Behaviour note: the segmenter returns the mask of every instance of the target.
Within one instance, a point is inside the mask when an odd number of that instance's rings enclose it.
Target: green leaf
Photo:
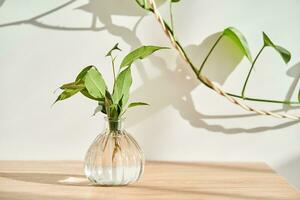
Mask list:
[[[72,83],[68,83],[61,86],[60,89],[64,90],[65,89],[84,89],[85,87],[83,82],[70,82]]]
[[[128,67],[119,74],[114,85],[113,93],[112,97],[114,102],[119,102],[119,101],[122,97],[122,105],[125,106],[129,98],[129,94],[130,88],[132,84],[131,69],[132,68]]]
[[[180,0],[171,0],[172,3],[176,3],[181,1]]]
[[[300,91],[299,89],[298,96],[298,100],[300,104]]]
[[[168,49],[168,47],[150,46],[143,46],[139,48],[138,48],[131,52],[127,55],[125,57],[122,62],[120,66],[120,69],[125,68],[123,67],[130,66],[135,60],[139,59],[142,59],[150,55],[156,51],[162,49]]]
[[[88,71],[92,68],[97,68],[95,66],[91,65],[92,66],[88,66],[83,69],[77,76],[75,80],[75,82],[77,82],[83,80],[84,80],[85,77]]]
[[[278,45],[275,45],[267,35],[264,31],[263,34],[264,46],[269,46],[275,49],[280,55],[286,64],[290,61],[291,57],[291,53],[286,49]]]
[[[60,97],[58,97],[57,101],[65,99],[66,97],[70,98],[69,97],[73,96],[73,92],[80,92],[85,96],[88,98],[99,101],[101,98],[94,97],[88,92],[84,83],[84,80],[86,75],[89,70],[93,68],[96,69],[96,67],[94,66],[86,66],[77,76],[75,82],[64,84],[59,88],[66,91],[63,91]],[[70,94],[71,96],[69,96]]]
[[[91,68],[95,68],[96,70],[96,67],[92,65],[90,66],[88,66],[83,69],[77,76],[75,80],[75,82],[83,82],[84,84],[84,81],[86,74]],[[87,89],[85,88],[80,91],[84,96],[93,100],[97,100],[97,101],[101,99],[102,98],[98,98],[94,97],[90,94],[89,93]]]
[[[133,102],[129,104],[128,107],[129,108],[135,107],[138,106],[143,106],[147,105],[148,107],[149,104],[142,102]]]
[[[273,42],[271,40],[266,34],[267,33],[263,32],[263,38],[265,47],[266,46],[275,46]]]
[[[85,76],[84,83],[87,90],[90,95],[96,98],[103,98],[105,94],[105,91],[107,87],[103,78],[100,72],[95,68],[90,68],[92,69],[88,70]]]
[[[123,99],[124,95],[122,95],[117,104],[120,110],[120,114],[122,112],[123,108],[124,104],[123,106]]]
[[[103,97],[99,98],[94,97],[90,94],[89,93],[87,89],[85,87],[84,89],[80,91],[84,96],[90,99],[98,101],[102,99],[103,99]]]
[[[79,92],[81,89],[67,89],[63,91],[58,97],[53,104],[57,103],[56,102],[64,100],[69,98]]]
[[[120,51],[122,50],[118,47],[119,43],[116,43],[112,49],[106,54],[106,58],[107,56],[111,56],[113,51],[116,50]]]
[[[240,48],[243,53],[248,59],[251,63],[252,62],[252,58],[247,41],[243,34],[239,31],[233,27],[228,27],[223,31],[223,35],[228,37]]]

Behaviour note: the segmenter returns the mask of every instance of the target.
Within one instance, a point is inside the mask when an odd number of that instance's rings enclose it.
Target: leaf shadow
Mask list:
[[[107,1],[105,0],[91,0],[86,4],[75,8],[91,14],[91,18],[90,25],[86,27],[76,27],[62,26],[54,25],[39,21],[42,20],[41,19],[56,13],[61,12],[65,9],[69,8],[74,3],[78,2],[78,0],[70,0],[66,2],[51,9],[47,11],[27,19],[6,23],[0,24],[0,28],[2,27],[6,27],[19,25],[23,25],[25,24],[35,26],[41,28],[54,30],[67,31],[101,31],[109,29],[113,32],[111,20],[111,14],[131,16],[140,16],[142,19],[145,15],[145,11],[144,13],[140,10],[135,8],[134,4],[129,4],[124,1],[118,2],[118,4],[122,4],[124,6],[129,10],[126,14],[122,13],[122,9],[118,9],[117,10],[118,6],[112,6],[117,4],[116,0]],[[102,27],[97,26],[97,20],[104,22]],[[5,2],[2,0],[2,4],[1,5]],[[113,13],[109,13],[110,10]]]
[[[5,3],[5,0],[0,0],[0,7],[4,5],[3,4]]]

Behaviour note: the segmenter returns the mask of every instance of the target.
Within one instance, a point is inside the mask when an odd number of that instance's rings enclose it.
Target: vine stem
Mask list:
[[[243,86],[242,93],[241,91],[242,98],[245,98],[245,93],[246,87],[250,77],[251,73],[258,58],[264,49],[265,48],[265,44],[260,50],[254,60],[247,75],[246,79]]]
[[[265,115],[272,116],[278,118],[287,118],[296,120],[300,120],[300,116],[284,113],[275,113],[270,111],[259,109],[254,108],[247,105],[242,102],[238,101],[234,98],[237,98],[235,97],[242,98],[237,95],[234,95],[226,92],[219,86],[206,77],[202,75],[198,75],[198,71],[189,58],[184,50],[180,44],[175,38],[172,31],[165,21],[163,19],[157,9],[154,0],[145,0],[149,3],[150,7],[146,8],[140,4],[139,5],[143,7],[145,9],[152,12],[155,16],[160,24],[161,24],[162,28],[169,39],[170,39],[171,43],[175,49],[179,52],[180,56],[189,64],[191,68],[194,72],[198,79],[208,87],[212,89],[220,95],[225,97],[227,100],[236,105],[247,111],[254,112],[261,115]],[[256,101],[260,101],[278,103],[278,101],[274,100],[270,100],[250,99],[250,98],[247,100]],[[138,2],[137,0],[135,1]]]
[[[212,47],[202,63],[200,67],[198,72],[198,76],[200,75],[202,70],[204,67],[204,66],[208,59],[211,54],[219,42],[223,36],[223,34],[221,34],[216,41]]]
[[[276,103],[290,105],[299,105],[299,102],[293,101],[276,100],[268,99],[255,98],[251,97],[244,97],[240,95],[230,93],[226,93],[229,95],[233,97],[245,100],[252,101],[262,102],[269,103]]]

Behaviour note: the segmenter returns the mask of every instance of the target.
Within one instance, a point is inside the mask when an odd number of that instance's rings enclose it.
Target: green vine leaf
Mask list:
[[[241,50],[246,57],[247,57],[250,62],[252,62],[252,57],[250,52],[248,43],[246,39],[242,33],[240,31],[233,27],[228,27],[223,31],[222,35],[225,36],[229,37]]]
[[[131,52],[127,55],[126,55],[122,61],[121,66],[120,64],[120,69],[124,68],[125,67],[129,66],[135,61],[138,59],[142,59],[150,55],[156,51],[162,49],[168,49],[168,47],[150,46],[143,46],[139,48],[138,48]]]
[[[121,98],[122,100],[122,106],[125,106],[129,98],[129,94],[130,88],[132,84],[131,68],[129,67],[128,67],[119,74],[114,85],[113,93],[112,97],[114,102],[119,102]]]
[[[149,106],[149,104],[142,102],[133,102],[129,104],[128,107],[129,108],[135,107],[138,106],[147,106],[145,105]]]
[[[90,68],[92,69],[88,70],[85,76],[84,83],[87,90],[90,95],[96,98],[104,98],[105,94],[105,91],[107,87],[103,78],[100,72],[95,68]]]
[[[118,47],[119,43],[116,43],[112,49],[105,55],[106,57],[111,56],[112,56],[112,52],[116,50],[120,51],[122,50]]]
[[[275,45],[267,35],[264,31],[263,34],[264,46],[268,46],[274,48],[280,55],[286,64],[290,61],[291,57],[291,53],[286,49],[278,45]]]

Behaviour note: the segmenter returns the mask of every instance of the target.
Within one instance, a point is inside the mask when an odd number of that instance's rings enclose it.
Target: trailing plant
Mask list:
[[[282,47],[278,45],[275,45],[267,35],[267,34],[263,32],[263,45],[262,47],[252,62],[252,58],[247,41],[243,34],[240,31],[233,27],[228,27],[222,32],[214,44],[209,51],[207,55],[203,61],[199,69],[198,74],[199,75],[201,75],[201,73],[209,57],[219,42],[223,37],[227,37],[231,39],[239,48],[245,57],[246,56],[251,63],[251,66],[244,83],[240,98],[246,99],[245,92],[251,73],[253,70],[257,60],[265,48],[266,47],[271,47],[275,49],[280,55],[286,64],[290,61],[291,57],[291,55],[289,51]],[[266,99],[265,101],[274,103],[293,104],[298,104],[298,102],[282,101],[270,100]],[[237,94],[233,96],[237,97]],[[254,99],[249,99],[252,100],[256,100]]]
[[[121,51],[117,43],[106,55],[106,57],[110,57],[111,61],[113,77],[113,84],[112,91],[109,90],[103,77],[100,71],[93,65],[88,66],[81,70],[74,81],[69,83],[64,84],[59,88],[63,90],[54,103],[67,99],[73,96],[78,93],[80,93],[87,98],[98,102],[98,105],[94,111],[94,115],[99,112],[101,112],[107,116],[111,120],[117,120],[130,108],[138,106],[148,105],[147,103],[141,102],[132,102],[128,104],[128,100],[130,95],[130,88],[132,84],[131,68],[133,63],[138,59],[142,59],[161,49],[167,49],[166,47],[152,46],[143,46],[134,50],[125,56],[122,61],[119,67],[118,73],[116,73],[115,64],[116,56],[112,56],[115,51]]]
[[[163,29],[171,41],[172,45],[176,48],[182,57],[189,65],[195,74],[198,79],[207,86],[226,98],[233,103],[238,105],[244,109],[250,111],[265,115],[271,115],[276,117],[296,119],[300,119],[300,117],[298,116],[286,114],[278,114],[268,111],[253,108],[236,100],[235,98],[239,98],[244,100],[253,101],[273,103],[288,104],[295,104],[300,105],[300,90],[298,96],[298,101],[279,100],[269,99],[263,99],[254,97],[250,97],[245,95],[246,88],[252,71],[254,67],[257,60],[261,54],[265,47],[271,47],[277,51],[283,59],[285,63],[288,63],[291,57],[290,52],[284,48],[278,45],[273,43],[269,37],[263,32],[263,46],[255,57],[255,58],[252,62],[252,57],[249,49],[247,41],[243,34],[234,27],[229,27],[224,30],[219,36],[209,51],[199,68],[195,66],[176,37],[174,33],[174,29],[172,9],[172,3],[176,3],[181,0],[169,0],[170,5],[169,7],[170,17],[170,21],[171,25],[167,24],[169,23],[161,17],[155,5],[155,0],[135,0],[138,5],[144,9],[153,13],[154,13],[157,19],[162,26]],[[215,48],[223,37],[227,37],[237,45],[243,54],[243,55],[247,57],[251,64],[250,69],[244,82],[243,88],[240,95],[232,93],[226,92],[219,87],[213,83],[206,77],[202,75],[202,71],[207,61]]]

